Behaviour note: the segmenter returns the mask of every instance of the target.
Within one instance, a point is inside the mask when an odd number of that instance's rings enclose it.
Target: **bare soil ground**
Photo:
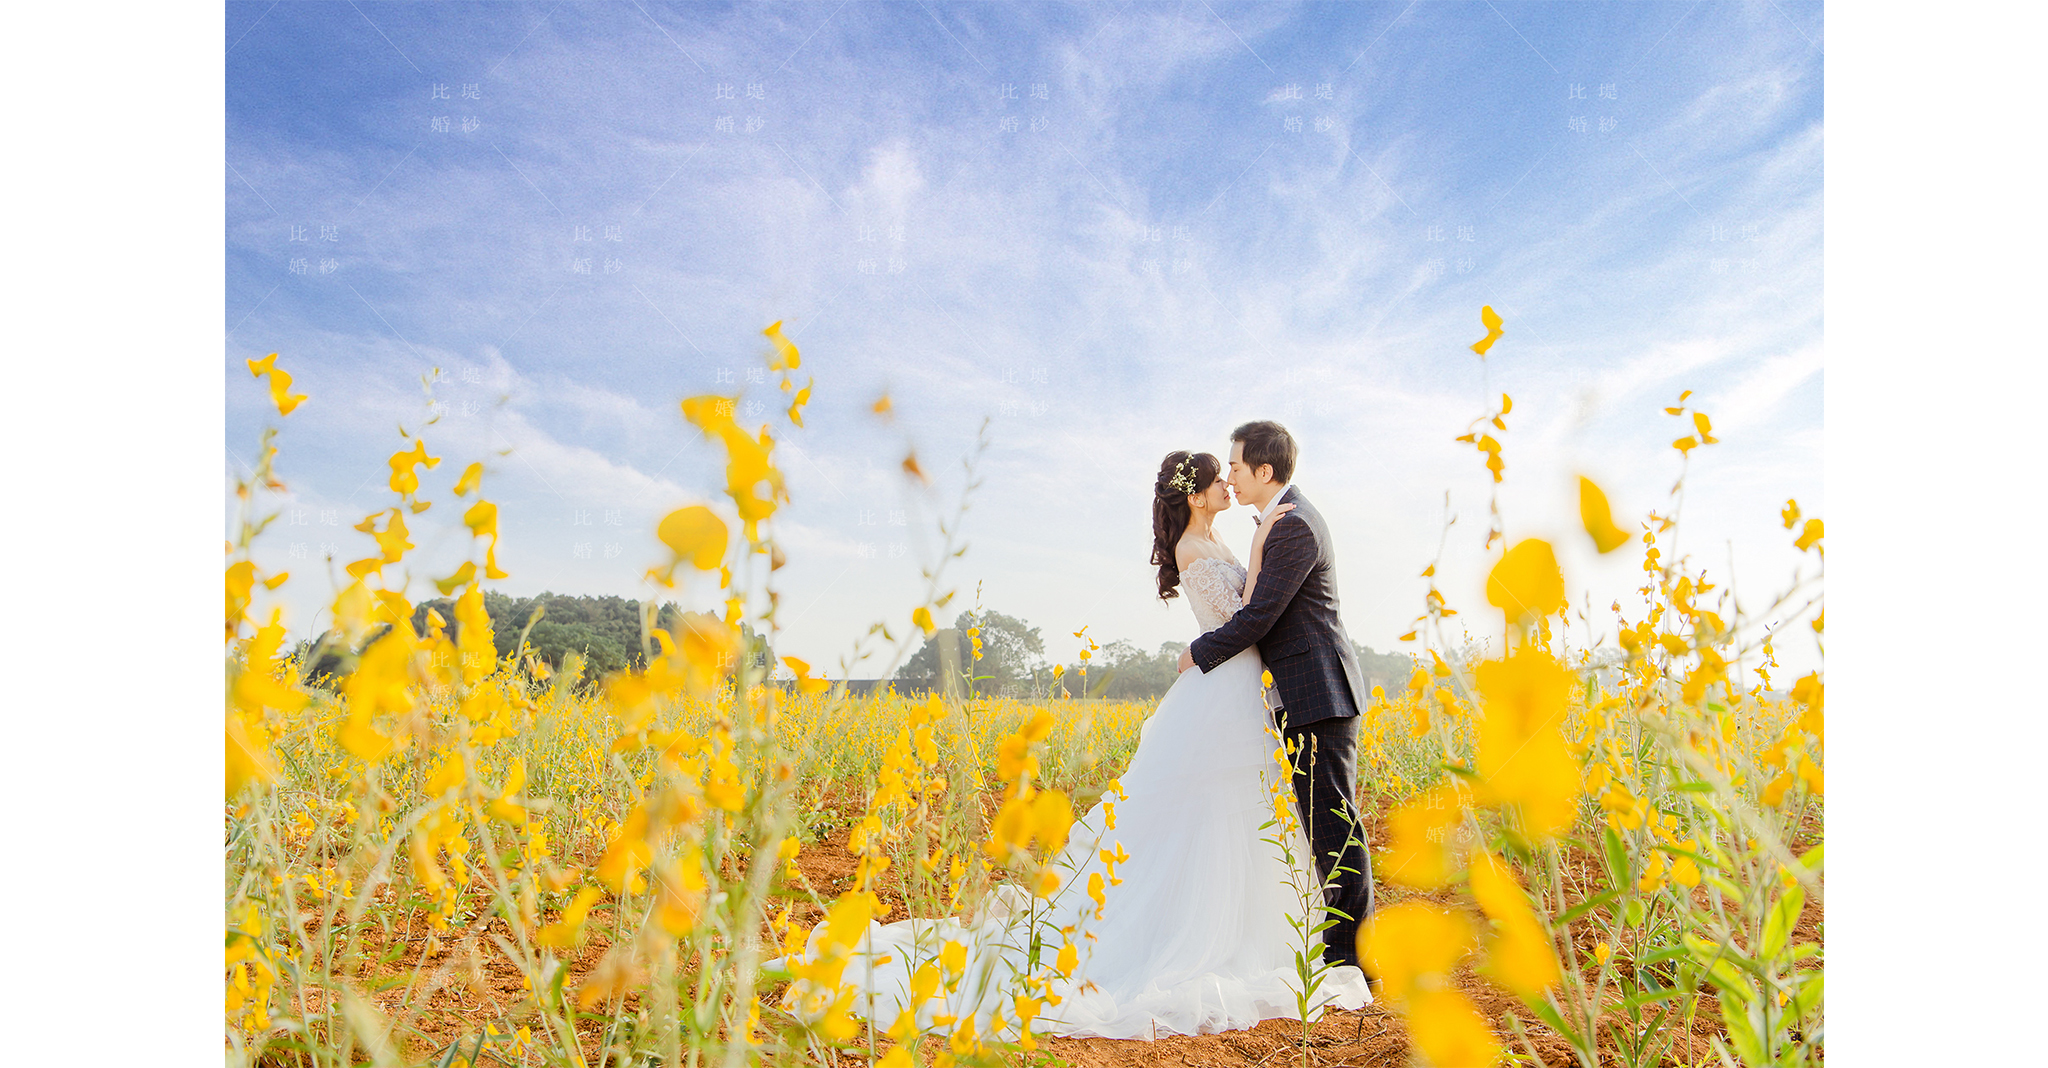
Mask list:
[[[489,901],[480,894],[469,904],[476,921],[437,935],[416,919],[410,928],[363,930],[363,948],[371,959],[369,988],[378,977],[398,982],[370,995],[379,1011],[406,1023],[398,1041],[409,1059],[436,1061],[452,1042],[464,1044],[454,1063],[467,1063],[468,1048],[489,1022],[503,1031],[534,1013],[522,975],[491,940],[510,936],[503,921],[490,916]],[[1153,1041],[1041,1038],[1046,1052],[1076,1068],[1132,1068],[1143,1065],[1187,1065],[1259,1068],[1307,1063],[1321,1068],[1383,1066],[1402,1068],[1413,1062],[1408,1034],[1399,1015],[1376,1004],[1361,1011],[1331,1011],[1311,1029],[1305,1046],[1299,1021],[1269,1020],[1252,1029],[1193,1036],[1164,1035]],[[1508,1013],[1518,1015],[1544,1066],[1573,1066],[1573,1054],[1563,1038],[1535,1020],[1515,998],[1466,968],[1456,979],[1511,1051],[1524,1052],[1509,1036]],[[806,845],[795,861],[810,885],[827,901],[850,887],[856,866],[843,827],[821,842]],[[1711,997],[1703,1000],[1669,1064],[1712,1063],[1711,1037],[1719,1032],[1718,1010]],[[611,946],[595,933],[569,961],[568,989],[576,990]],[[1419,897],[1451,907],[1464,907],[1450,890],[1421,894],[1378,883],[1375,904],[1380,907]],[[1809,900],[1793,934],[1796,941],[1820,941],[1821,902]],[[1364,807],[1373,847],[1387,842],[1385,811],[1369,802]],[[602,1037],[595,1020],[577,1025],[586,1053],[595,1064]],[[1588,963],[1596,938],[1590,920],[1575,922],[1572,936]],[[887,876],[877,889],[894,919],[903,917],[903,900]],[[1571,859],[1580,887],[1596,878],[1597,860],[1575,853]],[[792,919],[809,925],[823,918],[818,907],[800,899],[791,903]],[[838,1066],[864,1065],[865,1057],[839,1056]],[[1801,850],[1819,838],[1817,817],[1806,842],[1795,843]],[[315,992],[303,1008],[309,1014],[321,1011]],[[266,1058],[267,1063],[291,1064],[291,1053]],[[488,1051],[479,1064],[494,1063]]]

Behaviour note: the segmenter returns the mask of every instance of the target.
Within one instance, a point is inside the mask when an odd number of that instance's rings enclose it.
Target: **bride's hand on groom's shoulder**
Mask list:
[[[1272,514],[1259,524],[1254,535],[1254,550],[1263,545],[1278,519],[1283,515],[1295,509],[1294,503],[1286,503],[1275,508]]]

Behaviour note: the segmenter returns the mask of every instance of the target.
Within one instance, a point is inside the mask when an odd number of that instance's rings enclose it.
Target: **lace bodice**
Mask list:
[[[1181,573],[1182,586],[1187,591],[1189,603],[1203,634],[1220,626],[1242,607],[1242,594],[1247,573],[1246,569],[1234,562],[1204,557],[1192,561]]]

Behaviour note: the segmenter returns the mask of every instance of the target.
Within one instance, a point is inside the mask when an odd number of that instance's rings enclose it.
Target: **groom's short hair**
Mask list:
[[[1285,428],[1276,422],[1261,420],[1243,424],[1233,431],[1230,439],[1243,445],[1243,462],[1254,471],[1262,464],[1271,464],[1274,482],[1285,484],[1291,477],[1297,457],[1296,442]]]

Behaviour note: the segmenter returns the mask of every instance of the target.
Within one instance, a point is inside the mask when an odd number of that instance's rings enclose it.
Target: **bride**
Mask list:
[[[983,1032],[1008,999],[1001,976],[1025,972],[1030,929],[1078,931],[1079,963],[1031,1024],[1036,1034],[1136,1039],[1241,1029],[1275,1017],[1299,1018],[1296,956],[1305,942],[1293,923],[1319,924],[1323,916],[1308,844],[1297,823],[1291,824],[1292,864],[1275,844],[1273,784],[1282,781],[1258,651],[1250,646],[1213,671],[1181,673],[1142,727],[1139,744],[1120,780],[1125,799],[1110,814],[1100,802],[1076,825],[1059,861],[1065,887],[1079,887],[1104,869],[1102,850],[1118,854],[1102,907],[1077,893],[1063,893],[1029,925],[1023,916],[1029,897],[1020,887],[998,886],[983,914],[964,925],[950,918],[870,923],[840,981],[864,992],[853,1011],[885,1027],[915,1000],[920,1030],[934,1017],[978,1015]],[[1232,505],[1216,456],[1175,451],[1164,459],[1153,491],[1154,550],[1162,601],[1184,588],[1202,632],[1217,628],[1242,606],[1256,580],[1266,525],[1253,541],[1248,570],[1214,534],[1213,519]],[[966,966],[948,970],[982,978],[936,999],[912,998],[911,961],[936,959],[947,942],[967,948]],[[1356,1010],[1371,1000],[1363,973],[1354,966],[1329,968],[1309,1004],[1312,1019],[1327,1005]],[[813,960],[820,951],[820,929],[803,956]],[[1319,951],[1320,937],[1308,936],[1307,947]]]

